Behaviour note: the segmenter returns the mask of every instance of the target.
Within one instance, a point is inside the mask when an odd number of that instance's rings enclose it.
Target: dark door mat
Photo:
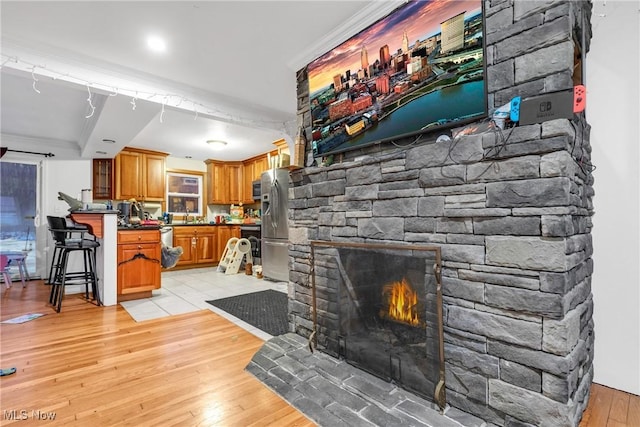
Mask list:
[[[205,301],[208,303],[219,308],[232,315],[268,333],[273,336],[278,336],[288,332],[287,309],[287,295],[281,292],[272,290],[266,290],[227,298]]]

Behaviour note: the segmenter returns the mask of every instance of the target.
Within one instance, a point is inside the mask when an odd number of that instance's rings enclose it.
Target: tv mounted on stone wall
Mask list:
[[[430,0],[426,1],[410,1],[307,65],[312,126],[313,155],[317,157],[427,133],[438,134],[443,130],[486,118],[488,113],[487,102],[483,0]]]

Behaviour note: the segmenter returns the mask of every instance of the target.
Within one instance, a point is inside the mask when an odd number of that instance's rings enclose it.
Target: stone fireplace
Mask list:
[[[593,337],[591,281],[592,268],[591,223],[593,191],[590,163],[589,127],[582,113],[571,120],[563,119],[470,135],[436,142],[437,135],[424,135],[417,144],[410,140],[358,149],[333,158],[333,165],[308,167],[291,172],[290,207],[290,266],[289,309],[290,329],[303,338],[325,339],[320,343],[341,357],[341,339],[327,331],[328,319],[338,322],[330,283],[313,284],[312,241],[438,246],[442,256],[443,332],[447,405],[499,426],[577,426],[587,402],[592,378]],[[486,76],[490,111],[505,104],[516,95],[523,97],[573,88],[575,79],[577,42],[582,36],[588,45],[591,27],[579,18],[584,11],[590,17],[591,2],[485,0]],[[299,121],[308,132],[310,128],[306,76],[303,69],[298,74]],[[317,314],[326,324],[313,322]]]

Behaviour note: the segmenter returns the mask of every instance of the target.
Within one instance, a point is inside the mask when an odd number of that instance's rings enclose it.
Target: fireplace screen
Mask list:
[[[442,317],[442,300],[440,282],[440,251],[437,247],[410,245],[352,243],[313,241],[311,247],[314,335],[314,343],[319,349],[371,373],[436,402],[443,408],[445,404]]]

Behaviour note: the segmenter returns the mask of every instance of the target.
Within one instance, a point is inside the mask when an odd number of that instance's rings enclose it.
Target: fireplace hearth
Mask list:
[[[314,330],[314,344],[323,351],[425,398],[437,402],[441,409],[445,408],[443,347],[442,298],[440,280],[440,248],[430,246],[312,241],[311,253]],[[322,295],[318,296],[317,289],[322,289]]]

